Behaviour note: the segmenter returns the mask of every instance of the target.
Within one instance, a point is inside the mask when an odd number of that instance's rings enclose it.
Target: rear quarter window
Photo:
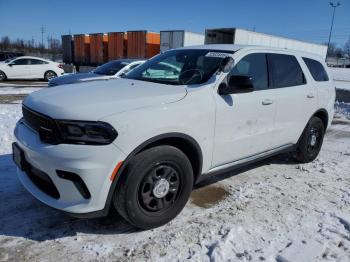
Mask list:
[[[313,59],[303,57],[303,60],[308,68],[314,80],[318,82],[329,81],[329,78],[326,71],[321,63]]]

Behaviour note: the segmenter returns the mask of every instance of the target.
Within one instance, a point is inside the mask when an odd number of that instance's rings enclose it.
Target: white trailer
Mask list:
[[[204,35],[196,33],[194,33],[182,30],[171,30],[169,31],[160,31],[160,51],[162,52],[166,51],[170,49],[178,48],[186,46],[197,45],[203,45],[204,43]]]
[[[216,29],[206,29],[205,44],[234,44],[263,46],[294,50],[303,51],[316,54],[326,59],[327,50],[327,46],[325,45],[318,44],[301,41],[287,38],[260,33],[237,28],[220,28]]]

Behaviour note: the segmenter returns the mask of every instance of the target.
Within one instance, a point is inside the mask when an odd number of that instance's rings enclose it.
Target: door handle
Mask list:
[[[313,93],[309,93],[307,96],[307,98],[314,98],[314,94]]]
[[[274,101],[270,99],[266,99],[262,101],[262,105],[269,105],[273,104]]]

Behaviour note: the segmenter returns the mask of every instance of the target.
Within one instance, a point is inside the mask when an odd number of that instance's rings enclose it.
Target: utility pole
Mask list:
[[[327,50],[327,54],[326,59],[328,56],[328,51],[330,44],[331,38],[333,27],[335,14],[336,8],[340,6],[341,5],[340,2],[335,3],[333,2],[329,2],[330,5],[333,9],[332,19],[331,24],[329,36],[328,41]]]
[[[40,29],[40,30],[42,37],[42,48],[44,48],[44,39],[45,27],[42,25]]]

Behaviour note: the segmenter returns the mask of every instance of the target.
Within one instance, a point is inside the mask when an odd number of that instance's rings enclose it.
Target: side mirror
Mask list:
[[[246,93],[254,91],[254,85],[250,76],[238,75],[231,75],[228,81],[228,85],[224,82],[220,84],[218,91],[219,95],[225,95],[237,93]]]
[[[10,64],[7,65],[11,67],[14,65],[10,63]]]
[[[219,68],[219,72],[227,73],[231,71],[234,65],[234,59],[232,57],[228,56],[224,58],[221,62]]]

